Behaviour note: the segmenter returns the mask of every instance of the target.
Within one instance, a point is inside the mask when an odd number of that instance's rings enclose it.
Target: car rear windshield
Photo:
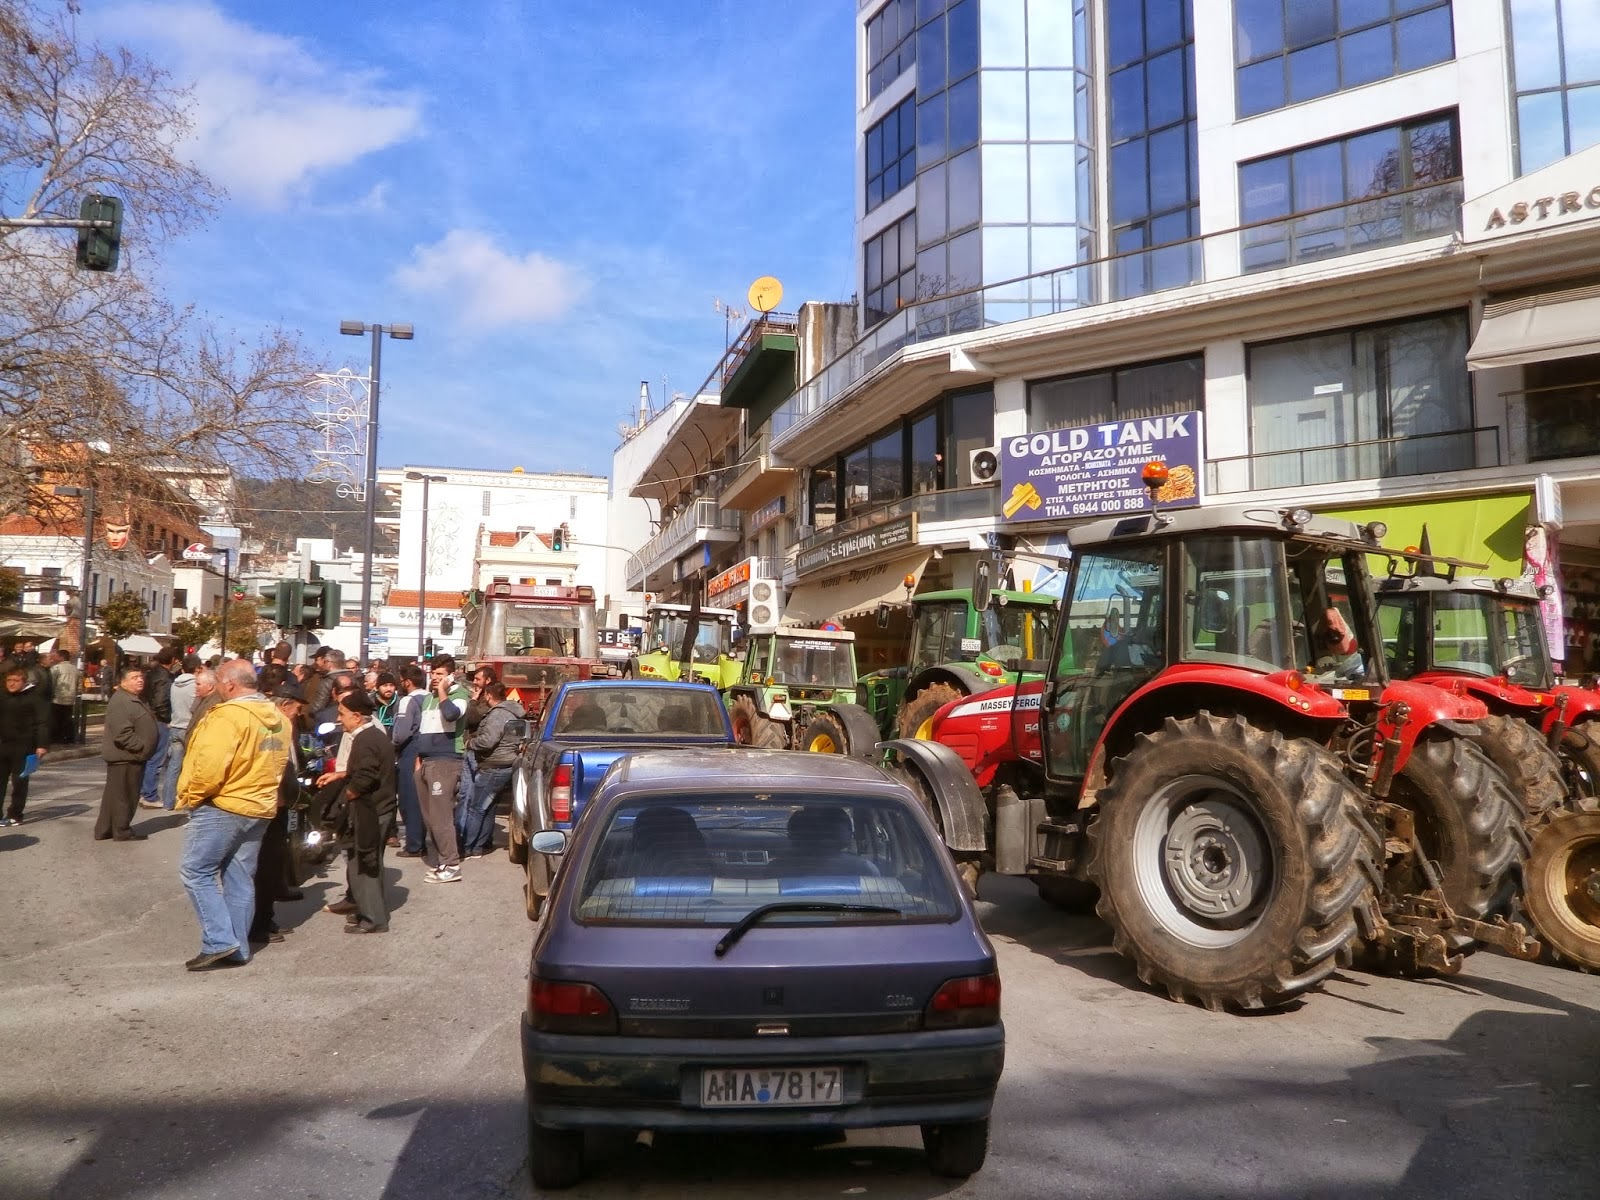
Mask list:
[[[586,867],[576,912],[580,922],[732,925],[756,908],[774,904],[809,903],[887,908],[893,913],[822,912],[774,913],[772,923],[902,920],[949,921],[961,911],[942,864],[943,852],[904,806],[878,798],[755,796],[683,796],[620,805],[611,815]]]
[[[588,689],[568,693],[555,717],[554,735],[564,739],[603,738],[638,736],[727,737],[721,697],[710,688],[674,688],[650,683]]]

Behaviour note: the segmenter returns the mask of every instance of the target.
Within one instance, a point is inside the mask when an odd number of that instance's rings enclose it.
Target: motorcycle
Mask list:
[[[287,821],[292,870],[298,887],[338,854],[336,831],[339,783],[320,788],[315,785],[318,778],[334,769],[339,738],[342,732],[336,723],[326,722],[316,729],[300,734],[298,745],[300,766],[294,778],[295,795],[288,808]]]

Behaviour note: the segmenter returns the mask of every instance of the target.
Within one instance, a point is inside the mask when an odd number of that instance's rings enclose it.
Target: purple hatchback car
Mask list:
[[[910,790],[868,765],[842,756],[749,750],[645,752],[623,758],[608,772],[574,833],[541,832],[533,849],[563,855],[534,943],[523,1043],[533,1181],[541,1188],[571,1186],[583,1173],[583,1129],[600,1127],[734,1132],[918,1125],[933,1169],[958,1178],[976,1172],[986,1157],[990,1111],[1005,1057],[996,958],[932,825]]]

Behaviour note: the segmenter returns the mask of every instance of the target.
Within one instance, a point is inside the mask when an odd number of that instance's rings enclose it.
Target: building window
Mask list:
[[[491,515],[491,504],[492,494],[489,489],[483,489],[481,495],[481,515],[487,517]]]
[[[173,604],[175,609],[188,609],[187,590],[183,588],[174,588],[173,593]]]
[[[866,133],[866,211],[870,212],[913,182],[915,176],[916,108],[914,98],[909,97]]]
[[[1202,277],[1199,243],[1185,243],[1199,234],[1197,139],[1192,0],[1146,0],[1145,5],[1110,4],[1106,11],[1112,71],[1109,76],[1110,200],[1113,251],[1119,255],[1114,272],[1116,296],[1125,297],[1186,285]],[[1161,245],[1168,249],[1141,253]]]
[[[60,603],[60,590],[53,586],[40,592],[40,604],[55,605]],[[62,569],[54,566],[43,566],[40,574],[47,580],[58,580],[62,574]]]
[[[867,47],[867,88],[869,100],[877,96],[916,61],[916,0],[890,0],[885,6],[868,21],[866,29]]]
[[[1297,486],[1468,469],[1476,465],[1472,402],[1466,367],[1467,323],[1465,312],[1452,313],[1248,347],[1247,388],[1252,454],[1251,488]]]
[[[831,528],[837,518],[836,485],[836,470],[832,461],[812,469],[808,486],[807,509],[807,519],[815,531]]]
[[[1524,366],[1524,392],[1510,401],[1514,405],[1520,401],[1528,461],[1543,461],[1600,454],[1600,431],[1592,417],[1600,403],[1600,355],[1586,355],[1529,363]]]
[[[902,427],[897,424],[870,442],[846,454],[842,461],[845,516],[901,498],[904,494],[905,453]]]
[[[1450,60],[1454,57],[1452,17],[1450,0],[1286,0],[1237,0],[1234,6],[1237,104],[1239,117],[1252,116]]]
[[[1028,387],[1028,430],[1033,432],[1202,410],[1204,393],[1204,357],[1197,356],[1135,365],[1110,370],[1029,382]]]
[[[1242,269],[1248,273],[1447,234],[1458,229],[1462,198],[1459,141],[1454,114],[1438,114],[1405,124],[1376,129],[1240,165],[1240,224],[1249,226],[1242,235]]]
[[[1596,17],[1590,0],[1509,0],[1517,121],[1519,174],[1529,173],[1600,141],[1600,40],[1595,36]]]
[[[992,389],[986,388],[980,390],[951,394],[943,399],[945,476],[947,488],[972,487],[969,458],[970,451],[994,445],[994,398]]]
[[[888,318],[913,299],[916,273],[915,216],[913,212],[864,244],[864,325],[870,327]]]

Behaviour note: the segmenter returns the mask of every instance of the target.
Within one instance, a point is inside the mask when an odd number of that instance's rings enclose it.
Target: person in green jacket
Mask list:
[[[145,680],[142,668],[129,666],[123,669],[105,710],[102,756],[107,765],[106,779],[94,834],[94,840],[144,840],[147,835],[132,831],[131,822],[135,813],[145,764],[155,754],[159,736],[155,715],[142,698]]]

